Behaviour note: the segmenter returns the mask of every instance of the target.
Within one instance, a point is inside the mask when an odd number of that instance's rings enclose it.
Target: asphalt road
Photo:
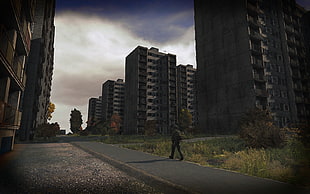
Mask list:
[[[91,141],[95,139],[73,137],[60,139],[59,143],[16,144],[14,151],[0,156],[0,194],[5,193],[179,193],[198,193],[219,194],[223,193],[246,194],[287,194],[309,193],[291,185],[271,180],[248,176],[233,172],[201,166],[190,162],[173,160],[156,156],[141,152],[122,148],[116,145],[112,145]]]
[[[96,194],[101,193],[161,193],[161,192],[139,180],[130,176],[124,172],[120,170],[84,151],[68,143],[44,143],[40,144],[16,144],[14,151],[0,156],[0,194],[25,193],[33,194],[34,193],[75,193],[92,193]]]

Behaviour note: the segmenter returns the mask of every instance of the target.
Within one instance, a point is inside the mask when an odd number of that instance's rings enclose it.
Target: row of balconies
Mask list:
[[[19,123],[20,121],[21,113],[19,110],[7,103],[5,103],[2,101],[0,101],[0,125],[5,127],[6,126],[14,127],[18,128]]]
[[[13,63],[17,38],[17,33],[15,30],[7,31],[5,27],[4,26],[0,24],[0,51],[6,60],[8,64],[12,65]]]

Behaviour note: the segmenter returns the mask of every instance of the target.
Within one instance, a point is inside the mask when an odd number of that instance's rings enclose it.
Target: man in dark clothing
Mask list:
[[[182,138],[181,137],[181,133],[178,129],[178,126],[174,124],[172,127],[172,134],[171,138],[172,142],[172,146],[171,155],[168,157],[171,159],[175,158],[174,157],[175,148],[177,148],[178,151],[180,155],[180,160],[183,160],[183,155],[180,149],[180,142]]]

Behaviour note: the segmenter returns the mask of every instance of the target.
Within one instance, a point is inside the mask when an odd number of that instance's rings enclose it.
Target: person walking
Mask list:
[[[180,141],[182,140],[181,133],[179,130],[177,125],[175,124],[173,124],[171,128],[172,128],[172,134],[171,139],[172,143],[171,150],[171,155],[168,157],[171,159],[175,158],[174,157],[175,148],[177,148],[178,151],[180,156],[180,160],[183,160],[184,158],[180,148]]]

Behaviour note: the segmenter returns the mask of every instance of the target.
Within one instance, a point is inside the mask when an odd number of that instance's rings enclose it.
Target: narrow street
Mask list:
[[[0,194],[23,193],[160,193],[153,188],[119,170],[97,158],[75,147],[68,143],[46,143],[42,144],[17,144],[14,151],[1,156],[0,177]]]

